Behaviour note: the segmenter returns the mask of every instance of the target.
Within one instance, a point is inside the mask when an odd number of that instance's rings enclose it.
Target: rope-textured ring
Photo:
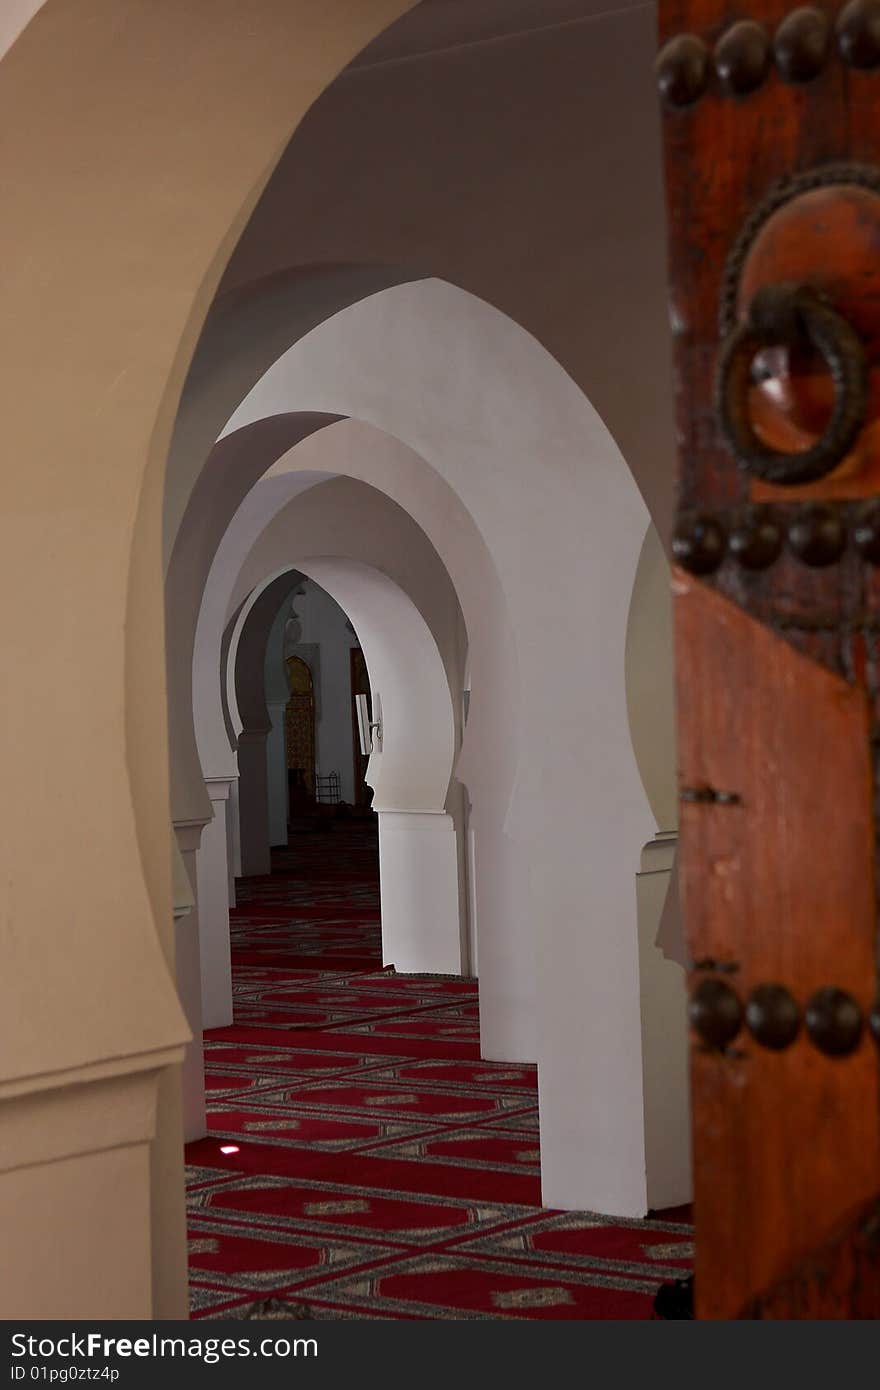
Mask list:
[[[816,481],[831,472],[849,452],[864,422],[868,395],[868,366],[862,342],[852,326],[813,288],[799,284],[782,283],[757,290],[745,319],[732,329],[722,347],[716,371],[715,394],[718,417],[725,440],[741,467],[764,481],[776,484],[798,485]],[[785,453],[764,445],[753,428],[747,408],[753,358],[764,348],[775,346],[807,346],[814,348],[825,362],[834,386],[834,406],[824,434],[807,450]]]

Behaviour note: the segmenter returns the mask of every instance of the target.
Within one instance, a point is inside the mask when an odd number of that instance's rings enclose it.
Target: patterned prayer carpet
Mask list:
[[[235,1023],[204,1035],[210,1135],[187,1148],[191,1298],[193,1317],[277,1316],[280,1305],[315,1318],[493,1318],[638,1319],[651,1317],[651,1298],[661,1282],[687,1273],[692,1252],[690,1226],[679,1219],[636,1221],[540,1208],[536,1068],[480,1060],[476,985],[470,980],[398,975],[381,967],[376,836],[371,822],[337,821],[291,836],[289,848],[274,855],[272,876],[241,881],[232,923]]]

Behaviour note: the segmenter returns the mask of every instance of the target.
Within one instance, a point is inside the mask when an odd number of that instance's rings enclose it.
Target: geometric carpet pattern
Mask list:
[[[266,1300],[303,1307],[312,1318],[477,1319],[644,1319],[652,1315],[652,1298],[660,1282],[688,1273],[692,1255],[692,1228],[682,1219],[634,1221],[541,1208],[536,1068],[480,1060],[476,983],[447,977],[405,976],[381,967],[376,832],[369,822],[336,822],[291,837],[289,849],[275,854],[271,876],[240,881],[232,923],[234,1024],[204,1035],[210,1134],[187,1149],[191,1307],[193,1317],[242,1317]]]

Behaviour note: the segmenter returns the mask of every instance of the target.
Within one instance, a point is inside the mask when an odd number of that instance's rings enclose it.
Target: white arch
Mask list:
[[[455,720],[447,675],[435,638],[415,604],[395,581],[371,564],[336,556],[300,558],[293,554],[289,568],[307,576],[332,596],[351,620],[361,642],[372,689],[380,698],[383,728],[382,747],[370,759],[366,779],[374,791],[374,809],[385,811],[420,811],[444,814],[456,750]],[[271,572],[252,592],[238,612],[229,648],[227,673],[234,671],[242,634],[259,596],[286,570]],[[243,725],[228,673],[228,699],[234,729],[239,732]]]
[[[344,307],[411,276],[382,265],[302,266],[247,286],[247,290],[218,296],[206,321],[188,374],[169,450],[164,501],[164,542],[167,566],[174,551],[188,509],[217,438],[233,410],[287,348]]]
[[[383,566],[408,592],[441,651],[444,680],[450,697],[461,688],[464,655],[463,626],[456,592],[438,554],[412,517],[375,486],[365,487],[359,478],[374,477],[381,488],[380,461],[390,476],[404,465],[411,476],[416,471],[431,472],[413,453],[377,430],[349,420],[309,435],[285,455],[286,470],[252,487],[232,517],[213,558],[201,598],[193,645],[192,681],[196,744],[204,776],[234,776],[236,770],[223,712],[217,655],[223,631],[235,612],[273,569],[280,572],[295,554],[298,569],[332,549],[334,533],[344,526],[350,559]],[[335,518],[327,508],[329,485],[338,510]],[[291,505],[297,497],[307,501],[306,509],[293,511]]]
[[[249,489],[286,450],[301,439],[331,423],[337,417],[302,413],[259,422],[249,429],[231,435],[212,452],[191,499],[168,566],[165,589],[167,674],[169,715],[169,745],[172,817],[176,825],[209,821],[211,814],[193,729],[193,653],[196,629],[206,584],[226,528]],[[205,765],[204,776],[234,775],[234,769],[224,773],[223,748],[219,748],[217,766]],[[296,484],[302,489],[323,480],[324,475],[307,476],[301,473]]]

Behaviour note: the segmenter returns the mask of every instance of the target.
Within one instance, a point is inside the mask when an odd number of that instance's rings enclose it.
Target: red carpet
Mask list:
[[[192,1311],[195,1317],[243,1316],[255,1303],[269,1298],[306,1307],[315,1318],[495,1318],[640,1319],[649,1317],[655,1287],[689,1269],[691,1229],[680,1221],[628,1221],[540,1208],[536,1069],[480,1061],[476,986],[470,981],[396,975],[381,969],[376,833],[370,823],[333,822],[332,827],[292,837],[289,849],[276,854],[271,877],[242,881],[232,926],[235,1026],[205,1034],[210,1136],[187,1148]]]

